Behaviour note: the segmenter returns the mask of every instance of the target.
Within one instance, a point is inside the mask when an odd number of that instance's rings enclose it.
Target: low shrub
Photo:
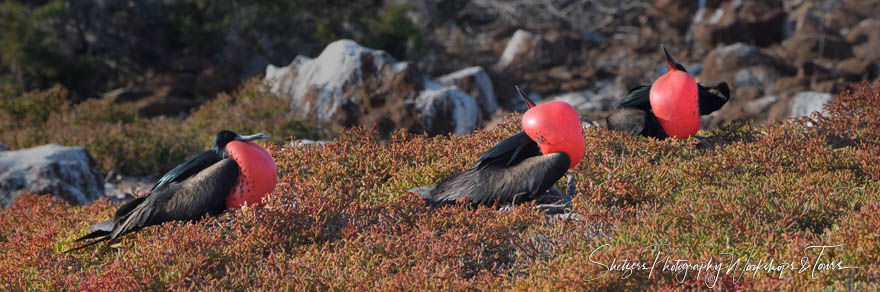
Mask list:
[[[261,85],[257,79],[253,79],[233,93],[221,94],[217,98],[202,105],[186,118],[159,117],[150,119],[139,116],[133,105],[116,103],[113,99],[90,99],[74,106],[65,100],[66,91],[58,86],[46,91],[31,92],[17,98],[5,100],[0,105],[0,136],[5,144],[12,149],[31,147],[49,143],[84,146],[97,161],[103,173],[112,170],[129,175],[148,175],[166,171],[187,158],[209,147],[214,135],[220,130],[228,129],[241,133],[266,132],[274,142],[284,141],[291,135],[299,137],[315,138],[330,135],[288,113],[289,101],[261,90]]]
[[[704,289],[708,288],[763,290],[780,289],[877,290],[880,231],[880,152],[876,114],[880,108],[880,85],[863,85],[858,91],[842,94],[830,103],[828,115],[771,123],[763,126],[737,125],[701,133],[710,139],[662,140],[640,138],[605,130],[586,130],[587,155],[572,172],[577,176],[576,220],[548,219],[524,205],[508,212],[486,208],[446,207],[432,210],[405,189],[437,182],[449,174],[469,168],[481,152],[519,130],[517,116],[511,116],[502,126],[461,137],[430,137],[397,132],[388,144],[377,141],[374,132],[358,128],[346,130],[329,145],[317,147],[266,146],[278,164],[281,180],[264,207],[235,210],[197,222],[171,222],[124,237],[115,244],[102,244],[69,255],[60,252],[74,245],[73,239],[86,233],[85,227],[111,215],[115,206],[105,200],[83,207],[69,206],[48,196],[24,195],[11,208],[0,211],[0,290],[86,289],[311,290],[497,290],[643,290]],[[826,250],[818,261],[857,269],[813,271],[816,266],[781,273],[766,270],[769,264],[818,260],[818,250],[807,247],[840,245]],[[725,264],[720,273],[664,271],[677,259]],[[657,264],[655,270],[609,271],[611,262],[623,260]],[[849,140],[843,144],[827,137],[832,134]],[[759,271],[746,271],[748,265],[758,265]],[[655,245],[663,248],[658,258]]]

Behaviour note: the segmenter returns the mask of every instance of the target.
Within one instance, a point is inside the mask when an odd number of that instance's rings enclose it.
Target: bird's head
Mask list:
[[[253,135],[243,136],[231,131],[227,130],[221,130],[216,134],[214,139],[212,145],[211,149],[217,152],[221,152],[222,157],[222,151],[226,149],[227,144],[233,141],[246,142],[258,139],[265,139],[269,137],[263,133],[258,133]]]
[[[665,44],[661,44],[661,46],[664,52],[667,63],[669,67],[669,71],[667,73],[675,71],[679,71],[687,73],[687,71],[684,66],[676,62],[669,52],[668,53],[668,49],[665,46]]]
[[[649,97],[651,108],[667,135],[680,139],[684,139],[696,134],[700,127],[700,122],[698,98],[698,90],[695,79],[686,71],[684,67],[675,61],[664,45],[661,45],[668,65],[669,71],[656,80],[651,87]]]
[[[586,146],[583,130],[578,112],[570,104],[560,101],[552,101],[537,106],[527,98],[517,86],[518,93],[529,108],[522,118],[522,126],[527,135],[538,144],[543,154],[562,152],[568,154],[570,161],[569,169],[575,167],[584,155]]]
[[[216,151],[222,151],[224,157],[232,158],[239,167],[239,175],[230,193],[226,198],[226,204],[228,208],[239,208],[245,203],[252,205],[261,205],[263,197],[274,190],[277,180],[277,168],[273,158],[265,148],[251,141],[258,139],[267,139],[267,135],[262,133],[246,136],[242,136],[226,129],[217,133],[212,148]]]

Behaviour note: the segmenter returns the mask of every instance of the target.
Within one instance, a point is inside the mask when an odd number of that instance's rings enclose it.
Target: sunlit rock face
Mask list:
[[[445,86],[426,77],[414,66],[407,62],[399,62],[386,52],[363,47],[351,40],[339,40],[328,45],[316,59],[298,55],[286,68],[268,65],[264,81],[273,93],[290,98],[292,112],[326,125],[355,126],[376,126],[381,135],[386,135],[396,129],[405,129],[412,132],[435,134],[455,133],[461,135],[473,132],[483,121],[480,105],[475,98],[455,87]]]

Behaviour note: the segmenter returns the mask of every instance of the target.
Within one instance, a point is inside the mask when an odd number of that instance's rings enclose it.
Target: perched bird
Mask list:
[[[584,155],[586,145],[579,115],[571,105],[560,101],[553,101],[537,106],[520,93],[530,109],[523,115],[522,122],[523,132],[518,133],[498,143],[492,148],[480,156],[475,166],[463,172],[450,176],[436,185],[410,190],[419,193],[430,204],[436,206],[450,203],[467,202],[473,205],[485,205],[517,203],[533,200],[538,196],[543,194],[571,168],[577,165]]]
[[[226,129],[216,134],[211,148],[178,165],[159,179],[146,195],[135,199],[121,206],[112,218],[89,227],[90,233],[76,240],[99,239],[68,251],[77,250],[106,240],[110,240],[145,227],[175,220],[198,220],[207,214],[216,215],[228,208],[237,208],[246,203],[254,205],[261,204],[261,198],[273,190],[277,181],[276,165],[267,151],[258,145],[249,141],[269,137],[261,133],[249,136],[241,136]]]
[[[685,139],[696,134],[700,128],[700,116],[709,114],[721,108],[730,99],[730,90],[727,82],[697,83],[681,64],[676,63],[669,53],[665,46],[662,46],[669,68],[668,72],[659,78],[651,85],[640,86],[632,89],[626,97],[619,102],[617,111],[611,114],[606,120],[610,129],[627,131],[637,135],[659,138],[673,137],[679,139]]]

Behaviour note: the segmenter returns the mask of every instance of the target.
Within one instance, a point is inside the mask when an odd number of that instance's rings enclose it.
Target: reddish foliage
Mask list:
[[[713,130],[705,142],[645,139],[603,130],[586,130],[587,155],[573,171],[578,179],[574,209],[579,220],[551,220],[525,206],[506,212],[485,208],[446,207],[432,210],[405,189],[435,183],[446,176],[471,166],[480,153],[519,129],[515,115],[496,129],[462,137],[433,137],[396,133],[388,144],[379,143],[372,130],[348,129],[332,143],[322,147],[266,146],[277,162],[281,181],[262,208],[243,208],[197,222],[166,223],[123,238],[116,246],[102,244],[71,254],[60,253],[90,225],[110,216],[116,206],[103,200],[89,206],[71,207],[44,196],[26,195],[0,214],[0,290],[75,288],[85,290],[176,289],[393,290],[404,289],[609,289],[706,289],[704,277],[676,278],[676,273],[637,271],[624,280],[617,271],[601,276],[604,268],[592,262],[589,254],[606,244],[592,259],[606,264],[614,258],[653,261],[650,245],[663,243],[672,257],[694,261],[727,260],[723,253],[750,254],[756,259],[798,261],[810,245],[846,244],[829,252],[826,257],[860,269],[822,272],[813,280],[808,273],[790,273],[781,278],[769,273],[722,274],[716,287],[748,290],[797,289],[818,286],[841,289],[876,286],[880,251],[880,118],[880,87],[867,85],[840,96],[827,106],[830,114],[754,127],[742,125]]]

